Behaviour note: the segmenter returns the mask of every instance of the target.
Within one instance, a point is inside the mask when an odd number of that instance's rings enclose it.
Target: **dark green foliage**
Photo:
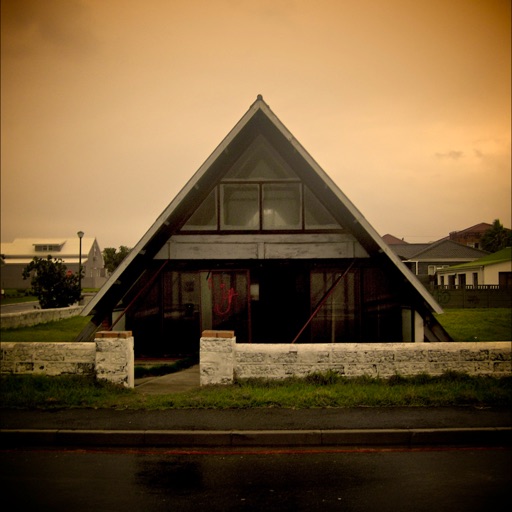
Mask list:
[[[35,257],[24,269],[22,274],[24,279],[31,279],[31,286],[34,294],[38,299],[42,309],[67,307],[77,302],[80,298],[79,274],[70,272],[61,259],[53,259],[49,254],[46,259]]]
[[[341,381],[343,377],[337,372],[333,370],[329,370],[325,372],[314,372],[307,375],[304,379],[306,383],[310,384],[321,385],[321,386],[335,384]]]
[[[492,227],[487,230],[482,237],[481,241],[482,249],[492,253],[499,251],[512,245],[512,231],[505,228],[497,218],[493,223]]]
[[[118,252],[115,248],[109,247],[104,249],[102,253],[106,270],[110,273],[114,272],[114,271],[129,253],[131,249],[125,246],[120,246]]]

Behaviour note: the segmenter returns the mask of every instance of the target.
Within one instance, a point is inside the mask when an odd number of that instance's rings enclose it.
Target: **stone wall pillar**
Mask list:
[[[223,384],[232,384],[234,376],[234,350],[236,339],[234,335],[234,331],[218,331],[208,330],[203,332],[200,341],[200,385]]]
[[[101,331],[96,333],[95,339],[96,349],[96,357],[95,361],[96,373],[97,380],[104,380],[130,388],[134,388],[134,339],[131,331]]]

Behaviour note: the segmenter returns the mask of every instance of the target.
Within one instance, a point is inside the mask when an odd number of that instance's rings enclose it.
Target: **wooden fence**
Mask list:
[[[429,291],[440,305],[442,308],[512,308],[512,289],[495,286],[464,286],[466,287],[444,285],[446,286],[437,286]]]

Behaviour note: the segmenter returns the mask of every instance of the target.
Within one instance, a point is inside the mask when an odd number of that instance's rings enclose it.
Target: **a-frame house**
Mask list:
[[[370,225],[364,217],[279,120],[259,95],[250,108],[154,223],[81,314],[94,317],[77,339],[90,340],[98,327],[133,330],[136,355],[165,356],[197,352],[202,330],[227,329],[235,331],[237,342],[273,343],[439,341],[450,339],[431,313],[442,311],[437,303]]]

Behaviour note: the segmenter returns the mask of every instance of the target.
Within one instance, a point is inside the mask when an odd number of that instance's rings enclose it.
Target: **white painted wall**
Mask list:
[[[282,379],[294,376],[302,377],[314,372],[335,371],[344,376],[351,377],[366,375],[374,377],[388,377],[398,374],[407,376],[425,373],[432,375],[439,375],[446,371],[458,371],[474,375],[506,376],[512,374],[511,342],[459,342],[437,343],[313,344],[237,344],[234,337],[213,336],[201,338],[200,349],[200,385],[233,383],[234,378],[251,378]]]

